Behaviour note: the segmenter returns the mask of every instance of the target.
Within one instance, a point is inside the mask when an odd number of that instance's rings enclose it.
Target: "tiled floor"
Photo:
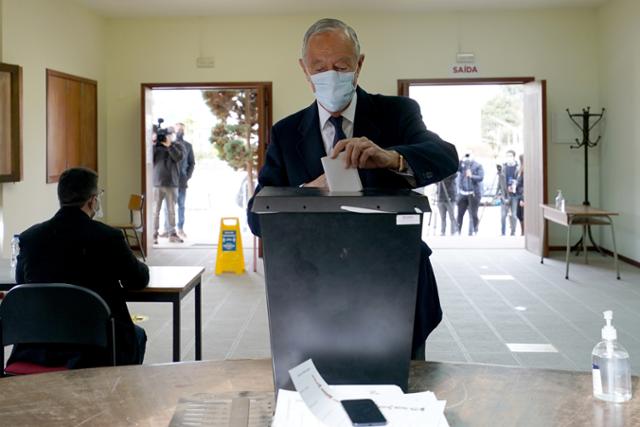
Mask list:
[[[434,266],[438,275],[441,300],[445,313],[445,320],[427,341],[427,358],[431,360],[451,360],[576,370],[590,370],[590,356],[592,348],[600,338],[600,330],[604,323],[602,311],[612,309],[620,341],[631,354],[632,365],[636,374],[640,371],[640,365],[633,355],[640,357],[640,331],[637,327],[640,316],[640,270],[623,263],[622,280],[616,281],[611,258],[591,256],[590,265],[586,266],[579,261],[571,266],[570,280],[565,280],[563,272],[564,265],[559,256],[540,264],[538,258],[523,250],[441,251],[434,256]],[[531,344],[550,344],[558,352],[511,352],[506,343]],[[494,275],[512,275],[511,281]]]
[[[602,311],[612,308],[620,342],[630,351],[633,374],[640,374],[640,269],[621,263],[622,280],[616,281],[611,258],[590,255],[590,265],[585,266],[580,257],[571,267],[570,280],[564,280],[564,263],[559,252],[541,266],[538,257],[523,250],[465,250],[439,249],[432,256],[445,318],[426,342],[427,360],[454,361],[575,370],[591,370],[590,355],[593,347],[600,338],[600,330],[603,324]],[[157,250],[149,262],[156,265],[203,265],[207,267],[203,284],[203,357],[207,359],[262,358],[270,355],[263,275],[259,273],[248,273],[242,276],[226,275],[216,277],[211,273],[215,256],[214,249]],[[149,320],[140,324],[147,330],[149,340],[145,363],[162,363],[171,361],[171,312],[169,304],[130,303],[131,312],[149,316]],[[193,295],[182,302],[182,346],[183,360],[192,360],[194,356],[193,321]],[[545,346],[524,347],[524,351],[513,352],[506,344],[536,344]]]

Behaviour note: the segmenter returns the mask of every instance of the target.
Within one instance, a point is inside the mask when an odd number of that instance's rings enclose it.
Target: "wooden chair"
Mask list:
[[[144,213],[144,195],[138,194],[132,194],[130,197],[128,207],[130,215],[130,222],[125,224],[108,224],[115,228],[121,229],[127,242],[132,249],[133,250],[137,248],[140,252],[144,261],[146,261],[145,253],[141,241],[141,236],[143,228],[145,216]],[[132,246],[130,240],[131,238],[135,238],[137,246]],[[130,235],[132,231],[133,236]]]
[[[0,358],[3,368],[0,372],[0,376],[9,375],[21,375],[66,370],[66,366],[45,366],[29,362],[16,361],[4,368],[4,347],[8,345],[21,344],[59,344],[86,345],[105,348],[110,362],[114,367],[116,363],[115,334],[114,320],[110,309],[102,297],[93,291],[86,288],[68,284],[51,283],[29,284],[15,286],[8,292],[0,305]]]

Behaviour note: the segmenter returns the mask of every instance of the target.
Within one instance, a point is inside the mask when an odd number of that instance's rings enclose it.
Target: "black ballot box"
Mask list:
[[[329,384],[396,384],[406,391],[407,387],[416,299],[423,213],[430,211],[427,198],[411,190],[384,190],[366,189],[360,193],[334,193],[314,188],[264,187],[255,197],[252,212],[258,215],[262,234],[267,303],[275,387],[294,390],[288,371],[310,357]]]

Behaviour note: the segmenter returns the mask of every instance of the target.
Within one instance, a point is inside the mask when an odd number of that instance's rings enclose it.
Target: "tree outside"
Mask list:
[[[500,156],[507,150],[521,151],[522,147],[522,136],[523,94],[521,85],[505,85],[499,87],[499,93],[485,103],[481,110],[481,133],[482,143],[490,145],[492,154],[496,159]]]
[[[250,197],[255,187],[255,181],[258,165],[258,122],[257,91],[248,89],[239,90],[214,90],[202,91],[202,96],[206,104],[216,118],[217,122],[212,128],[209,140],[213,145],[219,159],[224,161],[235,171],[239,170],[246,171],[247,176],[246,185],[246,197]]]

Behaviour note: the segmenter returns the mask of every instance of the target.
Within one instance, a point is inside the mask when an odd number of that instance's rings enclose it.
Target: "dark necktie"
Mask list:
[[[332,116],[328,119],[334,127],[335,131],[334,137],[333,140],[332,147],[336,145],[336,144],[339,140],[346,139],[346,136],[344,132],[342,126],[343,118],[342,116],[336,117]]]

